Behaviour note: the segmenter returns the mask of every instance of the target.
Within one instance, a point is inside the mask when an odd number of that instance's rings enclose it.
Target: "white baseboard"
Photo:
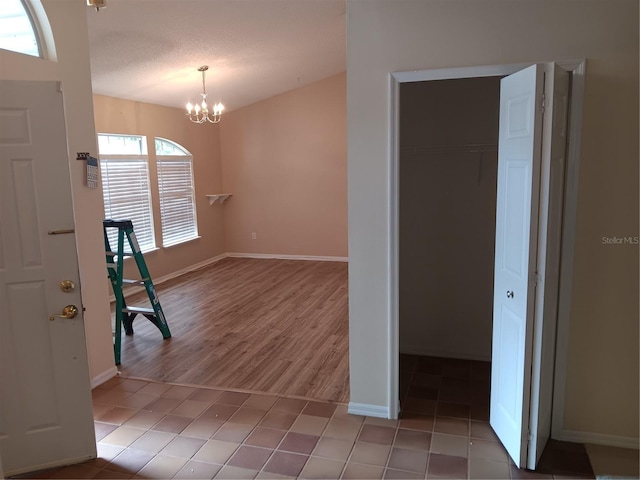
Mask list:
[[[154,284],[158,283],[159,284],[178,277],[217,262],[227,257],[228,256],[227,252],[222,254],[218,255],[181,269],[166,275],[160,277],[156,280],[154,280]]]
[[[328,256],[315,256],[297,255],[275,254],[242,253],[234,252],[230,252],[226,254],[228,257],[241,258],[271,259],[297,260],[316,261],[341,262],[348,262],[348,257]]]
[[[287,255],[271,254],[236,253],[224,253],[181,269],[166,275],[153,279],[154,285],[158,285],[183,275],[217,262],[227,257],[240,258],[276,259],[338,262],[348,262],[348,257],[318,256]],[[130,295],[141,292],[145,290],[143,286],[128,287],[126,291],[128,295]],[[109,297],[109,302],[115,302],[115,297],[113,293]]]
[[[348,413],[350,414],[367,416],[386,419],[390,418],[390,409],[386,406],[382,406],[350,402],[348,405]]]
[[[100,385],[104,383],[117,375],[118,375],[118,370],[116,366],[114,366],[96,376],[91,379],[91,389],[95,388]]]
[[[556,434],[552,435],[552,438],[563,441],[578,443],[585,443],[632,449],[640,449],[640,443],[638,438],[613,435],[590,432],[585,432],[566,430],[562,430]]]
[[[440,349],[424,348],[423,346],[401,345],[400,346],[399,350],[401,354],[406,354],[424,356],[428,356],[446,358],[491,362],[491,353],[484,355],[450,350],[446,349]]]
[[[229,256],[227,252],[205,260],[178,270],[174,272],[153,279],[154,286],[173,279],[217,262]],[[126,289],[126,294],[131,295],[145,290],[144,286],[134,286]],[[115,297],[113,293],[109,297],[110,302],[115,302]]]

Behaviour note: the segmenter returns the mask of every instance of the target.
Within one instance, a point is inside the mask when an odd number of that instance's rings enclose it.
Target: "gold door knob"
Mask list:
[[[75,285],[73,281],[69,280],[64,280],[60,282],[60,288],[63,292],[67,293],[72,291],[75,289]]]
[[[67,305],[63,310],[61,315],[53,315],[49,317],[50,322],[55,320],[55,318],[62,318],[71,319],[76,317],[78,313],[78,308],[74,305]]]

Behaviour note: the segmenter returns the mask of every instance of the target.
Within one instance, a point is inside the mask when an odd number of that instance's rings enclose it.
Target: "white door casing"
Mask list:
[[[531,376],[532,342],[536,282],[537,224],[540,177],[540,164],[542,125],[542,101],[544,70],[543,65],[534,65],[502,79],[500,102],[500,128],[498,146],[498,168],[493,322],[490,423],[518,468],[525,464],[528,436],[530,389],[524,387],[529,385]]]
[[[73,213],[62,94],[58,82],[18,81],[0,82],[0,381],[2,386],[0,410],[0,453],[5,474],[9,475],[47,467],[73,463],[96,456],[85,336],[82,311],[75,237],[73,233],[53,233],[74,230]],[[66,305],[77,305],[78,315],[74,318],[49,317],[60,314]],[[76,286],[69,292],[63,291],[59,283],[68,279]]]

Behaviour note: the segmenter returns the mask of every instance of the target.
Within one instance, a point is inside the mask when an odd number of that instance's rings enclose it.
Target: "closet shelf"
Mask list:
[[[209,205],[213,205],[218,199],[220,202],[220,204],[223,204],[225,200],[226,200],[233,195],[229,193],[225,194],[207,194],[206,197],[207,197],[209,201]]]

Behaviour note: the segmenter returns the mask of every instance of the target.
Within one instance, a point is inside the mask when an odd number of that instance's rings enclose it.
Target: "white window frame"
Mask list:
[[[156,152],[156,160],[160,206],[160,212],[162,232],[162,243],[163,247],[173,246],[199,238],[195,196],[195,184],[193,176],[193,157],[185,148],[173,141],[157,136],[154,140],[154,145]],[[159,141],[172,148],[174,155],[159,155],[157,145]]]

